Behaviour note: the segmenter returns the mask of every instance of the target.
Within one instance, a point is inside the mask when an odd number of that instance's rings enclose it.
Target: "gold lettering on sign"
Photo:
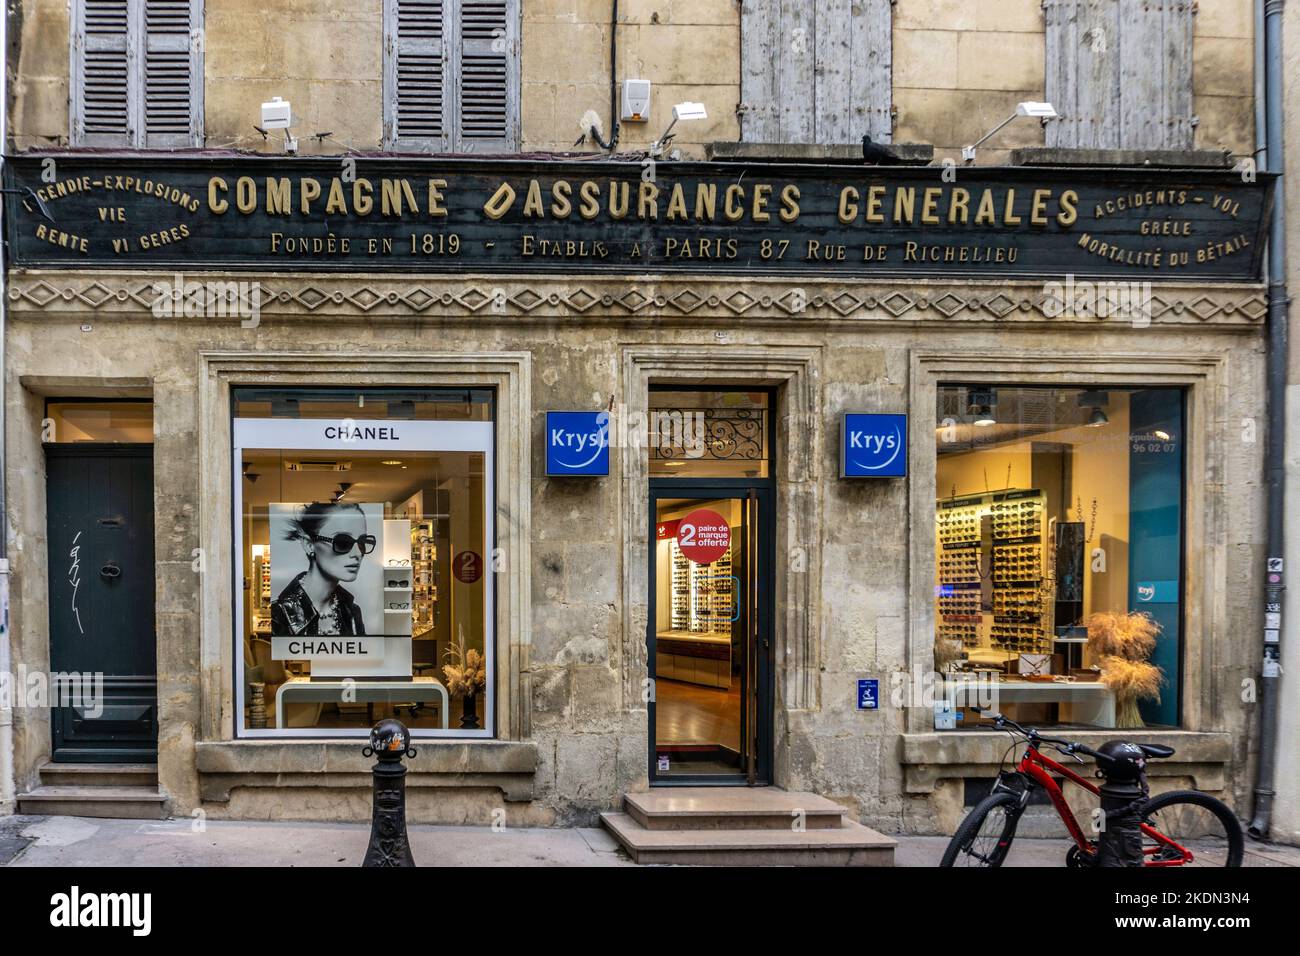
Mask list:
[[[559,219],[567,219],[572,213],[572,204],[570,199],[572,188],[569,182],[561,179],[556,181],[552,186],[552,194],[553,200],[551,208],[551,215]]]
[[[218,192],[224,195],[228,190],[228,185],[223,178],[215,176],[209,179],[208,204],[210,211],[216,215],[223,215],[229,207],[228,201],[223,198],[218,198]]]
[[[800,190],[793,184],[788,184],[781,190],[781,207],[779,215],[783,222],[791,223],[797,220],[800,210],[798,202],[801,196]]]
[[[292,193],[290,181],[287,177],[276,178],[266,177],[266,205],[268,215],[290,215],[292,211]]]
[[[313,178],[304,177],[300,181],[299,186],[301,211],[303,215],[311,215],[311,203],[321,195],[321,187],[319,181]]]
[[[251,177],[244,176],[237,179],[236,186],[236,204],[240,213],[247,215],[254,211],[257,206],[256,184]]]
[[[697,185],[696,190],[694,216],[697,221],[715,221],[716,217],[717,185],[710,183],[702,183]]]
[[[430,216],[437,217],[447,217],[447,210],[442,204],[444,197],[443,190],[448,187],[447,180],[440,178],[430,178],[428,182],[428,208]]]
[[[741,220],[744,215],[744,209],[742,204],[744,199],[744,188],[736,183],[728,186],[725,191],[724,206],[724,216],[729,221],[735,222]]]
[[[373,210],[373,185],[368,179],[358,178],[353,184],[353,208],[358,216],[368,216]]]
[[[484,213],[493,220],[500,220],[511,207],[516,197],[515,189],[507,182],[503,182],[483,206]]]
[[[347,214],[348,210],[344,195],[342,182],[336,177],[331,179],[325,211],[327,215],[338,214]]]
[[[651,182],[642,181],[639,186],[638,199],[638,219],[658,219],[658,198],[660,191],[657,185]]]
[[[544,216],[540,184],[537,179],[532,179],[529,183],[523,208],[523,216],[527,218],[538,218]]]
[[[671,192],[666,214],[666,218],[671,221],[682,220],[688,220],[689,216],[683,186],[679,183],[674,183]]]
[[[851,224],[857,217],[859,208],[856,201],[859,197],[859,192],[855,187],[847,186],[841,189],[838,208],[838,218],[841,224]]]
[[[579,189],[580,202],[579,207],[579,212],[583,219],[591,220],[599,216],[599,184],[591,179],[583,182]]]
[[[755,184],[752,198],[751,219],[755,222],[769,222],[771,217],[766,210],[772,189],[771,184]]]

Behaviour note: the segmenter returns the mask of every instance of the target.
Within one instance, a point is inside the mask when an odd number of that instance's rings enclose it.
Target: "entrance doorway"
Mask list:
[[[140,442],[100,443],[93,434],[46,445],[50,668],[53,675],[67,675],[57,699],[54,680],[51,686],[52,757],[55,762],[138,763],[157,760],[157,711],[153,463],[152,445]],[[114,421],[128,431],[151,432],[149,407],[123,410]],[[66,416],[66,431],[74,431],[74,418],[83,422],[93,409],[87,405]],[[65,417],[55,417],[56,433],[64,429]],[[129,421],[133,415],[146,418],[143,424]]]
[[[763,785],[771,782],[774,679],[772,657],[774,520],[770,464],[769,393],[651,392],[652,411],[647,643],[654,692],[649,703],[649,780],[656,785]],[[670,410],[673,429],[685,424],[685,440],[656,442],[654,409]]]

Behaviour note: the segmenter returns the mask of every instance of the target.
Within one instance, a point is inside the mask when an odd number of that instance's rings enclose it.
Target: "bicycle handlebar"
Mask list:
[[[1068,741],[1064,739],[1041,735],[1036,729],[1026,728],[1001,714],[996,714],[993,719],[995,726],[1001,729],[1009,728],[1013,731],[1023,736],[1033,745],[1040,743],[1051,744],[1071,755],[1083,754],[1099,761],[1111,762],[1112,758],[1080,743]]]

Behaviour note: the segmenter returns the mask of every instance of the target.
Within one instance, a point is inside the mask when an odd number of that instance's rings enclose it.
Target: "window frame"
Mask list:
[[[1162,687],[1162,694],[1172,692],[1176,695],[1173,725],[1149,725],[1151,730],[1162,732],[1184,730],[1187,643],[1189,638],[1187,593],[1188,555],[1188,524],[1189,428],[1190,386],[1160,382],[1154,383],[1111,381],[1100,383],[1090,380],[1086,383],[1077,380],[1052,382],[1003,380],[997,382],[995,391],[1063,391],[1067,392],[1124,391],[1131,393],[1154,390],[1177,393],[1178,398],[1180,430],[1179,442],[1178,549],[1176,674]],[[937,408],[939,393],[946,389],[970,389],[979,378],[940,376],[934,385]],[[931,643],[937,643],[939,614],[937,598],[932,607],[934,626]],[[1136,581],[1130,570],[1124,593],[1131,595]],[[1122,732],[1124,728],[1087,727],[1088,730]],[[1045,727],[1071,726],[1065,722],[1040,724]],[[934,454],[936,473],[940,453],[936,442]],[[955,731],[936,729],[935,733],[947,734]],[[1127,607],[1127,611],[1139,611],[1141,607]],[[1131,533],[1126,543],[1133,545]],[[1130,509],[1128,516],[1131,523],[1133,513]],[[933,534],[937,515],[932,521]],[[972,448],[971,452],[978,453],[981,449]],[[936,502],[949,499],[936,497]],[[940,557],[936,549],[935,562]],[[1044,549],[1050,546],[1044,541]]]
[[[467,137],[464,133],[461,106],[463,39],[460,29],[463,4],[474,0],[443,0],[442,63],[442,134],[440,138],[400,136],[398,126],[398,110],[399,0],[383,0],[382,99],[383,108],[382,147],[386,151],[426,153],[465,153],[486,155],[518,151],[521,138],[521,68],[520,61],[522,10],[522,0],[500,0],[506,5],[505,98],[505,136],[499,140],[484,140]]]
[[[279,740],[366,739],[370,727],[343,728],[248,727],[244,715],[244,690],[245,686],[243,581],[248,573],[244,558],[242,464],[244,450],[256,447],[239,445],[239,421],[277,421],[276,416],[240,418],[236,412],[239,391],[265,389],[324,394],[333,390],[328,386],[307,384],[267,386],[252,382],[232,382],[228,394],[230,469],[230,552],[232,559],[230,624],[232,645],[231,696],[234,740]],[[434,390],[488,392],[490,416],[486,421],[426,420],[435,425],[470,426],[489,434],[484,446],[466,450],[484,455],[483,534],[484,649],[486,669],[482,724],[477,730],[460,729],[452,719],[447,729],[411,728],[412,738],[467,742],[504,736],[498,719],[503,673],[499,647],[498,595],[496,575],[486,564],[498,547],[497,506],[498,462],[496,454],[499,394],[490,386],[439,386]],[[387,391],[392,392],[425,391],[429,390],[400,385],[371,387],[358,385],[357,392]],[[329,418],[307,418],[302,421],[329,422]],[[449,708],[454,708],[454,698],[449,698]]]
[[[188,0],[190,21],[189,42],[189,131],[183,134],[169,133],[149,134],[146,109],[147,63],[146,0],[127,0],[126,75],[127,94],[125,135],[85,132],[86,88],[86,32],[84,26],[87,0],[72,0],[70,8],[69,141],[73,147],[110,147],[152,149],[169,149],[204,146],[204,136],[205,0]]]

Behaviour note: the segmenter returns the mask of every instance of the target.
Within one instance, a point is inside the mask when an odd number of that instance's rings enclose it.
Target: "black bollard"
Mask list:
[[[370,839],[362,867],[415,867],[415,863],[410,848],[406,825],[405,796],[405,778],[407,769],[402,762],[403,756],[415,757],[416,751],[410,747],[410,732],[399,720],[389,718],[381,721],[372,728],[369,745],[363,749],[363,757],[376,756],[378,760],[373,767],[373,812]]]

